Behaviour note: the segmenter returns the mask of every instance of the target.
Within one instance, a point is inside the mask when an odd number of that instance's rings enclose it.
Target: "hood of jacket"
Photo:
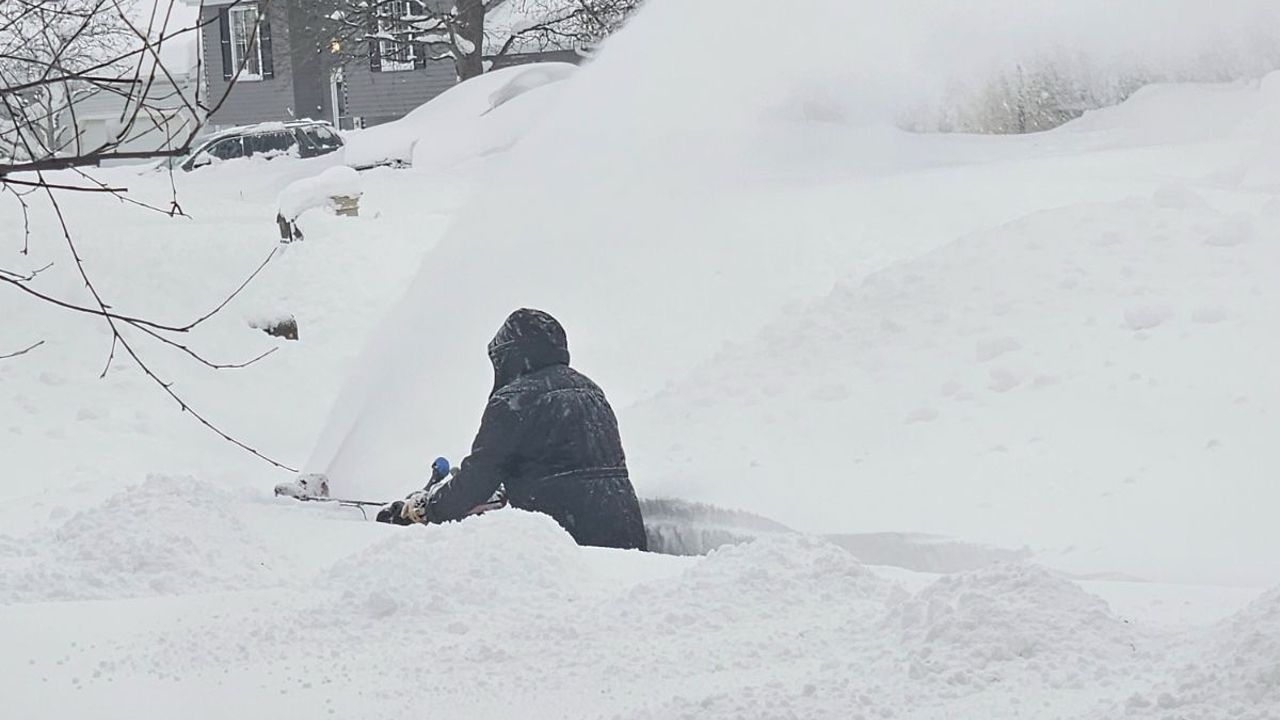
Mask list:
[[[488,353],[495,372],[494,392],[523,376],[554,365],[569,365],[570,358],[565,331],[558,321],[548,313],[538,310],[524,308],[513,312],[506,320],[488,346]]]

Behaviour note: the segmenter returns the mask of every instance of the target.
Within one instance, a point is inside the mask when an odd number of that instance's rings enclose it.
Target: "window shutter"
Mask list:
[[[378,10],[380,6],[376,4],[372,4],[368,7],[367,26],[367,41],[370,65],[371,72],[382,72],[382,66],[379,40],[372,36],[378,33]]]
[[[222,8],[218,10],[218,22],[220,37],[223,77],[224,80],[231,80],[234,74],[230,31],[229,13],[227,8]]]
[[[262,61],[262,75],[264,79],[270,79],[274,77],[271,28],[270,21],[270,8],[272,3],[269,1],[260,5],[258,35]]]

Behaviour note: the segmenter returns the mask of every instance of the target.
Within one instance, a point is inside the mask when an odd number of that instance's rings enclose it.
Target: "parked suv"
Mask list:
[[[189,171],[220,161],[230,160],[254,156],[271,156],[288,154],[303,158],[319,156],[342,149],[344,142],[328,122],[301,120],[299,121],[265,123],[228,129],[216,134],[199,144],[191,154],[176,161],[182,170]]]

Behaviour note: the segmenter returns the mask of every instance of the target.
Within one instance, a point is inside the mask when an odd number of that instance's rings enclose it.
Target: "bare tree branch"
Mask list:
[[[173,216],[184,216],[170,167],[169,182],[172,199],[166,210],[130,196],[128,190],[102,181],[80,168],[108,161],[186,156],[205,123],[227,100],[245,68],[243,60],[215,103],[203,99],[201,82],[186,83],[161,61],[161,47],[185,35],[199,34],[216,16],[183,28],[173,28],[173,0],[161,0],[148,12],[136,13],[136,0],[0,0],[0,190],[18,202],[23,216],[24,240],[20,254],[28,254],[32,238],[32,193],[38,193],[51,210],[78,275],[93,302],[83,305],[36,289],[31,282],[53,264],[29,272],[0,268],[0,284],[19,289],[25,296],[69,312],[101,317],[111,332],[110,347],[101,375],[105,376],[119,356],[127,356],[160,389],[205,428],[235,446],[279,468],[296,471],[227,432],[194,407],[175,388],[174,383],[160,376],[140,351],[142,340],[169,348],[211,370],[245,368],[273,353],[274,347],[242,362],[214,362],[180,339],[225,309],[263,270],[279,251],[274,249],[244,280],[209,311],[180,325],[116,311],[100,293],[83,260],[57,193],[106,194],[124,203]],[[97,93],[120,103],[117,120],[105,138],[87,144],[78,121],[81,101]],[[77,179],[70,182],[49,180],[46,171],[73,169]],[[152,146],[138,149],[130,143],[155,131],[164,134]],[[38,347],[43,342],[1,357],[13,357]],[[247,1],[235,0],[228,7]]]
[[[65,241],[74,259],[79,274],[98,307],[98,312],[94,313],[103,316],[113,335],[111,353],[113,357],[117,346],[124,349],[141,371],[178,404],[182,411],[187,412],[202,425],[226,441],[275,466],[293,472],[298,470],[274,459],[232,436],[197,411],[173,389],[173,384],[162,379],[136,351],[117,325],[117,316],[111,312],[87,274],[81,257],[76,247],[60,203],[52,190],[46,190],[47,197],[56,215]],[[187,330],[207,319],[211,315],[206,315],[189,324]],[[136,318],[125,322],[131,325],[135,322],[147,323]],[[265,261],[251,277],[255,276],[265,265]],[[232,295],[238,294],[246,285],[242,285]],[[220,310],[229,300],[219,305]],[[16,286],[25,288],[20,283]],[[274,250],[268,260],[275,254]]]
[[[44,344],[45,340],[41,340],[23,349],[17,351],[4,354],[0,354],[0,360],[10,359],[27,353]]]
[[[388,48],[400,58],[427,53],[431,59],[453,59],[459,78],[465,80],[486,71],[486,61],[517,53],[565,50],[586,51],[620,28],[644,0],[473,0],[406,2],[402,0],[318,0],[313,11],[321,24],[316,49],[324,51],[336,44],[346,61],[370,56],[376,46],[384,59]],[[491,27],[489,17],[500,14],[517,22]]]
[[[81,313],[100,316],[110,321],[120,321],[143,328],[151,328],[157,330],[176,333],[187,333],[219,312],[247,287],[277,254],[279,250],[278,245],[268,255],[258,267],[231,293],[212,310],[184,325],[168,325],[143,318],[116,313],[99,301],[97,308],[83,306],[48,295],[30,287],[25,283],[33,278],[34,274],[27,276],[14,276],[9,272],[0,270],[0,281],[11,285],[36,298],[64,309]],[[84,275],[82,262],[72,245],[73,256]],[[86,287],[93,287],[86,276]]]

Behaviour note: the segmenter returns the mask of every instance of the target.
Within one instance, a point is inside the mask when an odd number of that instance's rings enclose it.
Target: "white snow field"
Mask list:
[[[352,136],[347,154],[306,160],[244,160],[176,175],[122,168],[91,172],[165,208],[175,189],[186,218],[171,218],[100,195],[62,195],[65,216],[86,271],[116,312],[181,325],[215,307],[274,251],[246,290],[182,340],[216,364],[271,354],[246,368],[215,370],[132,329],[123,331],[152,369],[204,417],[262,453],[297,468],[330,473],[336,496],[389,500],[421,485],[431,458],[465,454],[491,381],[484,346],[509,310],[540,305],[564,321],[577,366],[604,385],[617,408],[637,491],[757,512],[796,529],[691,558],[577,547],[551,519],[508,509],[445,526],[398,528],[365,521],[357,510],[270,497],[271,486],[290,477],[202,428],[117,348],[105,324],[0,285],[0,355],[44,342],[0,363],[0,696],[4,718],[905,718],[1280,719],[1280,444],[1280,332],[1280,74],[1218,84],[1158,84],[1052,132],[1015,138],[905,133],[891,122],[1031,47],[1071,47],[1116,73],[1135,63],[1177,76],[1258,77],[1273,3],[1133,2],[970,3],[971,16],[945,3],[821,3],[781,27],[762,0],[669,4],[653,4],[582,69],[530,68],[462,85],[393,127]],[[33,197],[26,256],[21,208],[0,198],[0,268],[41,272],[28,286],[74,303],[91,302],[53,212]],[[281,191],[357,156],[413,164],[361,172],[358,218],[310,208],[298,219],[306,239],[280,247],[275,218]],[[254,328],[292,315],[300,339],[281,341]],[[814,53],[742,54],[741,47],[785,48],[804,36]]]

